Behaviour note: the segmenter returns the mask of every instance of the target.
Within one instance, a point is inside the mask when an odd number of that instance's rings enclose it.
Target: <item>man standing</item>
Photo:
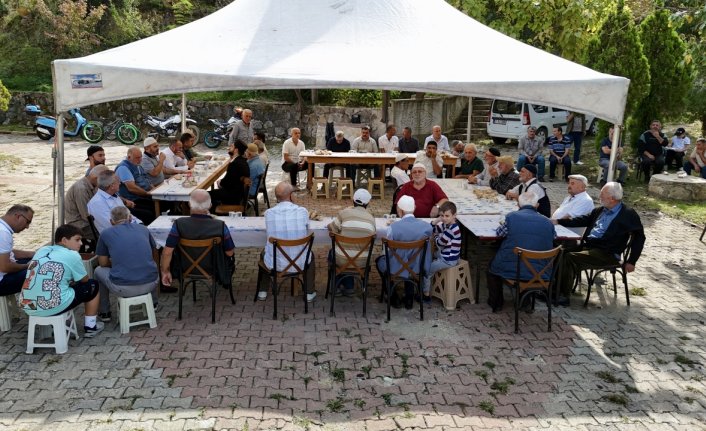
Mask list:
[[[508,199],[517,199],[524,193],[531,191],[538,201],[537,212],[545,217],[549,218],[551,214],[551,208],[549,199],[546,193],[546,189],[539,183],[536,177],[536,166],[527,163],[519,172],[520,183],[505,194]]]
[[[650,129],[644,132],[638,140],[638,154],[641,160],[641,168],[645,175],[645,182],[648,184],[651,176],[650,169],[653,174],[661,173],[665,164],[664,148],[669,144],[667,137],[661,131],[661,123],[657,120],[653,120],[650,124]]]
[[[399,141],[399,153],[416,153],[419,149],[419,143],[417,139],[412,136],[412,131],[410,127],[405,127],[403,130],[403,137]]]
[[[144,157],[142,158],[141,165],[147,174],[150,182],[153,187],[156,187],[164,182],[165,176],[163,171],[164,163],[166,157],[165,153],[159,151],[159,145],[156,139],[152,137],[148,137],[143,141],[144,153]]]
[[[555,176],[557,163],[561,163],[564,167],[564,179],[568,181],[568,176],[571,175],[571,162],[570,155],[571,141],[568,136],[564,136],[561,127],[553,127],[553,135],[549,140],[549,149],[550,155],[549,159],[550,163],[550,182],[554,180]]]
[[[489,148],[484,155],[484,169],[479,175],[469,175],[468,182],[472,184],[476,184],[482,186],[488,186],[490,182],[491,177],[497,175],[498,166],[497,157],[500,157],[500,151],[495,148]]]
[[[538,174],[539,181],[544,182],[545,166],[545,160],[542,154],[544,144],[543,139],[536,136],[536,127],[530,125],[527,130],[527,134],[519,139],[518,147],[519,155],[517,167],[520,171],[526,164],[536,165]]]
[[[391,153],[398,150],[399,146],[399,137],[395,136],[396,132],[396,126],[391,124],[387,126],[385,134],[378,138],[378,144],[380,153]]]
[[[235,143],[229,146],[228,152],[231,157],[235,156],[229,163],[225,176],[217,182],[218,189],[209,191],[214,207],[220,204],[233,205],[242,205],[244,201],[247,197],[245,187],[250,184],[250,170],[248,162],[245,156],[248,147],[240,140],[236,140]]]
[[[405,184],[410,181],[410,176],[406,173],[409,168],[409,161],[405,153],[397,153],[395,160],[395,166],[391,170],[391,176],[395,181],[397,187],[401,186]]]
[[[248,196],[251,197],[257,197],[258,192],[260,177],[265,171],[265,167],[259,156],[257,144],[251,143],[247,147],[246,156],[250,174],[251,183]]]
[[[513,159],[509,156],[503,156],[498,159],[498,168],[496,171],[496,175],[491,175],[491,178],[489,182],[489,186],[498,193],[504,195],[514,187],[520,184],[520,179],[519,174],[515,169]]]
[[[143,225],[131,222],[132,217],[127,207],[119,206],[112,209],[110,215],[111,226],[101,233],[96,250],[100,267],[95,269],[94,275],[100,286],[100,298],[99,317],[105,322],[110,322],[111,317],[109,291],[120,297],[127,298],[151,293],[154,304],[157,304],[156,288],[159,280],[159,273],[155,262],[156,254],[156,245],[147,228]]]
[[[275,188],[275,194],[278,204],[265,211],[265,219],[267,238],[274,237],[280,239],[299,239],[304,237],[308,234],[309,222],[309,217],[307,209],[292,202],[293,186],[281,181]],[[316,296],[314,281],[314,257],[312,253],[310,262],[305,262],[306,253],[301,253],[296,263],[301,268],[305,268],[305,273],[307,296],[307,301],[312,302]],[[274,262],[273,246],[268,240],[261,258],[267,269],[272,269]],[[277,268],[282,270],[290,264],[282,254],[277,255]],[[286,252],[292,258],[298,257],[303,246],[297,249],[290,247]],[[258,300],[265,300],[268,292],[264,290],[258,293]]]
[[[574,144],[574,151],[573,160],[574,164],[579,165],[583,164],[580,159],[582,140],[586,133],[586,124],[585,117],[583,114],[575,112],[570,112],[567,117],[567,132],[571,140]]]
[[[379,148],[375,139],[370,136],[370,129],[367,125],[361,126],[361,136],[354,139],[351,145],[351,150],[358,153],[379,153]],[[354,176],[358,168],[371,168],[371,165],[359,165],[357,166],[353,166],[353,174]],[[375,178],[379,178],[379,165],[372,166]],[[351,178],[356,182],[355,181],[355,177]]]
[[[424,218],[429,217],[434,218],[438,216],[440,205],[448,200],[447,196],[436,182],[428,180],[425,166],[416,162],[412,167],[411,174],[412,180],[402,186],[397,195],[397,203],[404,196],[409,196],[413,198],[415,203],[414,216],[420,218]]]
[[[0,217],[0,296],[4,296],[19,293],[25,280],[28,263],[33,256],[35,252],[15,249],[14,245],[13,234],[21,232],[29,227],[33,219],[34,211],[29,206],[17,204],[9,208],[4,216]]]
[[[586,177],[582,175],[570,175],[567,189],[569,194],[563,201],[557,210],[551,216],[553,224],[556,220],[563,219],[571,219],[584,216],[590,213],[594,207],[593,201],[586,191],[588,185],[588,181]]]
[[[441,156],[437,151],[437,144],[435,141],[431,141],[426,144],[425,149],[417,152],[415,161],[415,165],[420,164],[424,166],[428,178],[438,178],[441,176],[443,164],[443,160]]]
[[[187,161],[183,151],[183,144],[180,140],[176,140],[166,149],[162,153],[166,156],[163,165],[163,172],[166,179],[170,178],[174,175],[184,173],[194,167],[196,161]]]
[[[110,215],[113,208],[125,206],[129,209],[135,205],[132,201],[126,200],[127,204],[124,204],[123,201],[117,194],[120,187],[120,178],[112,171],[107,169],[98,175],[97,182],[98,190],[90,200],[87,205],[87,212],[94,217],[94,224],[99,234],[111,226],[110,219]],[[136,223],[141,220],[133,217],[132,221]]]
[[[248,109],[244,109],[242,112],[242,119],[236,121],[234,125],[231,133],[229,137],[228,143],[230,144],[234,143],[238,139],[245,143],[249,143],[253,142],[254,135],[251,123],[252,115],[252,111]]]
[[[601,181],[603,185],[607,182],[607,179],[610,161],[610,155],[612,151],[612,140],[614,128],[611,126],[607,137],[603,138],[600,145],[599,158],[599,166],[604,169]],[[628,169],[628,167],[625,163],[621,161],[623,150],[623,143],[620,142],[617,150],[616,159],[616,167],[620,173],[617,181],[622,184],[624,184]]]
[[[343,153],[348,153],[351,149],[351,145],[349,141],[344,137],[344,133],[340,130],[336,132],[334,137],[328,140],[326,144],[326,149],[332,152]],[[335,166],[341,166],[329,163],[325,163],[323,170],[323,176],[328,178],[330,169]],[[346,171],[346,177],[353,178],[354,173],[352,165],[348,164],[345,165]]]
[[[98,165],[90,171],[89,175],[78,180],[67,191],[65,197],[65,203],[64,207],[66,224],[72,225],[80,229],[82,234],[82,240],[86,245],[86,241],[95,241],[88,219],[89,214],[88,207],[88,203],[93,197],[97,188],[98,175],[102,172],[109,169],[104,165]]]
[[[519,209],[508,214],[503,222],[497,229],[497,236],[505,238],[487,270],[488,304],[494,313],[501,310],[504,302],[503,297],[503,280],[517,278],[517,256],[514,252],[514,248],[518,247],[535,251],[544,251],[553,249],[553,240],[555,236],[555,229],[550,221],[536,211],[538,201],[532,190],[522,194],[518,198]],[[520,279],[527,280],[533,278],[528,269],[521,264]],[[548,279],[552,274],[543,274],[543,279]]]
[[[425,147],[431,142],[436,142],[438,151],[444,151],[449,152],[451,151],[448,140],[446,136],[442,135],[441,128],[438,124],[432,127],[432,134],[426,138],[424,143]]]
[[[305,143],[300,139],[301,133],[300,128],[291,128],[291,138],[287,139],[283,144],[282,151],[283,159],[282,170],[290,174],[290,181],[293,188],[297,189],[297,182],[298,172],[308,169],[308,163],[305,157],[300,158],[299,154],[305,150]]]
[[[558,219],[558,224],[569,227],[586,227],[583,238],[583,249],[563,254],[559,305],[569,305],[569,297],[576,275],[583,269],[592,265],[600,266],[618,264],[622,258],[622,254],[631,238],[630,251],[625,266],[625,271],[629,273],[634,271],[636,263],[640,256],[645,242],[644,230],[638,213],[622,203],[623,193],[622,186],[616,182],[609,182],[601,189],[600,196],[601,206],[595,209],[588,215],[572,219]]]
[[[119,195],[123,198],[133,202],[134,206],[126,205],[130,209],[131,213],[148,225],[155,219],[153,202],[151,196],[148,192],[153,189],[148,176],[141,165],[142,157],[142,153],[138,147],[131,147],[128,151],[127,158],[119,163],[115,172],[120,180]]]
[[[95,166],[100,165],[105,165],[106,158],[104,149],[100,146],[96,145],[90,145],[87,150],[87,157],[86,161],[89,161],[89,167],[87,170],[85,175],[88,176],[90,172]]]
[[[675,169],[682,169],[684,156],[690,144],[690,139],[686,134],[684,127],[679,127],[672,138],[670,144],[668,145],[665,160],[665,165],[667,169],[672,168],[672,161],[675,161]]]
[[[453,178],[462,179],[466,179],[471,176],[475,176],[481,173],[484,168],[483,162],[477,157],[477,149],[474,143],[465,144],[463,151],[463,157],[460,161],[460,172]]]

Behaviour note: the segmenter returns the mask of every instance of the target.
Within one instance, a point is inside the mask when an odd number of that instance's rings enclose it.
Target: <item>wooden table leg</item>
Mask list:
[[[307,189],[311,190],[313,183],[313,174],[314,168],[313,170],[314,164],[312,163],[308,163],[308,169],[307,167],[308,172],[307,179]]]
[[[153,199],[155,208],[155,216],[158,217],[161,215],[160,208],[160,201],[156,199]]]

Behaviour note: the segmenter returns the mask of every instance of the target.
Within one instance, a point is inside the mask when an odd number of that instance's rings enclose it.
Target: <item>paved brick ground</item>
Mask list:
[[[176,321],[177,297],[162,296],[157,328],[122,335],[114,322],[96,339],[71,340],[68,354],[58,355],[46,350],[25,354],[26,318],[14,323],[12,330],[0,336],[0,430],[194,430],[198,429],[369,430],[417,429],[444,430],[550,429],[555,430],[704,430],[706,421],[703,279],[706,275],[702,263],[706,244],[683,240],[696,237],[701,230],[658,214],[642,214],[649,238],[637,271],[629,276],[631,288],[644,290],[644,296],[631,295],[631,307],[626,307],[624,294],[600,287],[593,295],[588,309],[581,308],[582,297],[575,296],[572,307],[555,310],[553,332],[546,332],[546,309],[539,305],[534,315],[521,314],[521,334],[513,334],[513,313],[491,314],[482,297],[480,305],[461,303],[459,309],[448,313],[438,301],[425,311],[425,321],[419,322],[417,310],[394,310],[391,322],[385,323],[384,307],[376,300],[380,284],[376,274],[372,275],[367,317],[363,317],[361,298],[338,298],[335,318],[328,315],[328,302],[324,301],[325,269],[320,265],[316,280],[319,298],[304,315],[302,301],[283,293],[278,320],[272,320],[273,301],[254,302],[258,249],[239,249],[235,306],[228,303],[226,291],[220,291],[216,324],[211,324],[209,294],[200,288],[195,304],[187,294],[182,321]],[[313,202],[302,193],[296,199],[329,215],[343,205],[330,200]],[[553,202],[562,199],[564,185],[549,184]],[[389,207],[389,201],[372,206],[378,214]],[[316,249],[318,262],[323,262],[326,249]]]

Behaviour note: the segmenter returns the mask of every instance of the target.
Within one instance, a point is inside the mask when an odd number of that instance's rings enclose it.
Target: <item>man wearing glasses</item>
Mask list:
[[[14,294],[20,292],[23,283],[25,279],[29,260],[33,257],[35,251],[26,251],[14,249],[13,234],[21,232],[29,227],[33,219],[34,211],[29,206],[18,204],[11,207],[4,216],[0,217],[0,296],[4,296]]]

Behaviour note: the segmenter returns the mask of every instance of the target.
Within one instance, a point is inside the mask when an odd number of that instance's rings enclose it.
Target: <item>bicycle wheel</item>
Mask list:
[[[124,123],[117,129],[116,134],[117,138],[121,143],[127,145],[131,145],[133,144],[138,140],[139,132],[135,126],[129,123]]]
[[[103,138],[103,129],[100,123],[93,121],[89,121],[83,128],[81,132],[84,139],[90,143],[96,143],[100,142]]]
[[[221,143],[217,140],[212,139],[217,135],[217,133],[213,131],[207,131],[204,135],[204,144],[209,148],[217,148],[220,144]]]

